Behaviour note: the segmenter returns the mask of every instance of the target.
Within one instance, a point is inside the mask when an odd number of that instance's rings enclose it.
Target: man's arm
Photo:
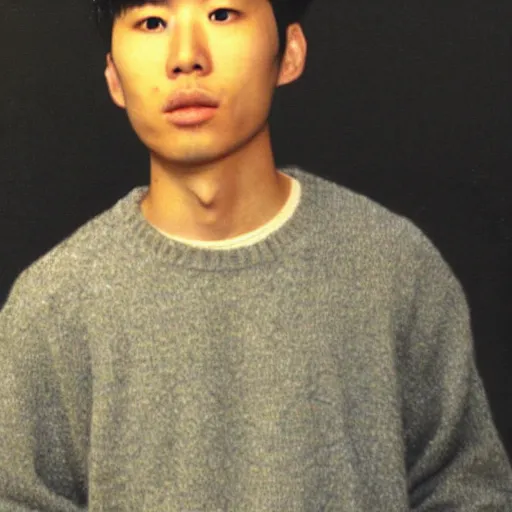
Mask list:
[[[468,307],[462,288],[448,267],[425,238],[421,243],[422,261],[419,277],[411,288],[414,298],[402,355],[405,366],[403,377],[404,401],[404,426],[406,435],[408,483],[411,508],[418,512],[437,510],[503,512],[512,511],[512,472],[508,458],[494,423],[481,379],[476,368]]]
[[[38,292],[30,293],[30,287],[16,283],[0,314],[0,512],[19,512],[31,510],[54,512],[77,512],[84,509],[79,506],[80,499],[76,490],[72,468],[69,427],[62,405],[58,383],[54,370],[50,351],[39,323],[47,323],[49,312],[37,298]]]

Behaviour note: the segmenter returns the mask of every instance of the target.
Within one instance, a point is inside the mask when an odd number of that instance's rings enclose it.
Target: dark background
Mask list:
[[[366,1],[316,0],[303,25],[309,41],[308,67],[300,81],[278,90],[271,117],[277,165],[295,164],[361,192],[414,221],[434,241],[464,286],[472,312],[477,359],[499,431],[512,457],[512,189],[511,184],[512,2],[494,0]],[[19,272],[93,216],[106,209],[135,186],[148,182],[148,159],[144,149],[132,131],[124,112],[111,103],[103,78],[104,54],[88,16],[88,0],[0,0],[0,304]]]

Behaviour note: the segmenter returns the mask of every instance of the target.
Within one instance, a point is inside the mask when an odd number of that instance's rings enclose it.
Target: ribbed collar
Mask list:
[[[194,247],[168,238],[153,227],[145,218],[140,209],[140,202],[148,190],[147,186],[137,187],[115,204],[111,212],[115,217],[122,220],[124,226],[122,243],[143,253],[147,257],[151,257],[173,266],[179,266],[191,269],[213,271],[244,268],[268,263],[303,250],[315,224],[318,209],[317,190],[319,178],[296,167],[287,167],[279,169],[284,173],[298,180],[302,188],[301,200],[292,217],[279,229],[260,242],[249,246],[227,250],[214,250]]]

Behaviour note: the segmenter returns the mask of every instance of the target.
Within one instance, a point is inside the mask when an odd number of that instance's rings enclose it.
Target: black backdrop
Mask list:
[[[472,310],[477,358],[497,426],[512,457],[512,191],[510,174],[512,129],[512,2],[503,0],[383,1],[316,0],[303,25],[309,41],[308,67],[301,81],[278,90],[271,117],[276,164],[296,164],[367,195],[411,219],[431,237],[462,282]],[[103,79],[104,54],[88,18],[87,0],[0,0],[0,304],[20,271],[94,215],[107,208],[136,185],[148,182],[147,154],[129,127],[125,114],[110,102]]]

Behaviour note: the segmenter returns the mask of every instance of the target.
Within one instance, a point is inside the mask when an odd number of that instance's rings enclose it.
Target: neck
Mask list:
[[[142,212],[149,223],[170,235],[194,240],[211,241],[233,238],[256,229],[272,219],[284,205],[289,196],[292,181],[276,169],[269,144],[267,149],[262,156],[261,146],[256,155],[251,155],[246,151],[220,161],[185,170],[174,168],[152,155],[151,160],[151,176],[149,190],[141,205]]]

